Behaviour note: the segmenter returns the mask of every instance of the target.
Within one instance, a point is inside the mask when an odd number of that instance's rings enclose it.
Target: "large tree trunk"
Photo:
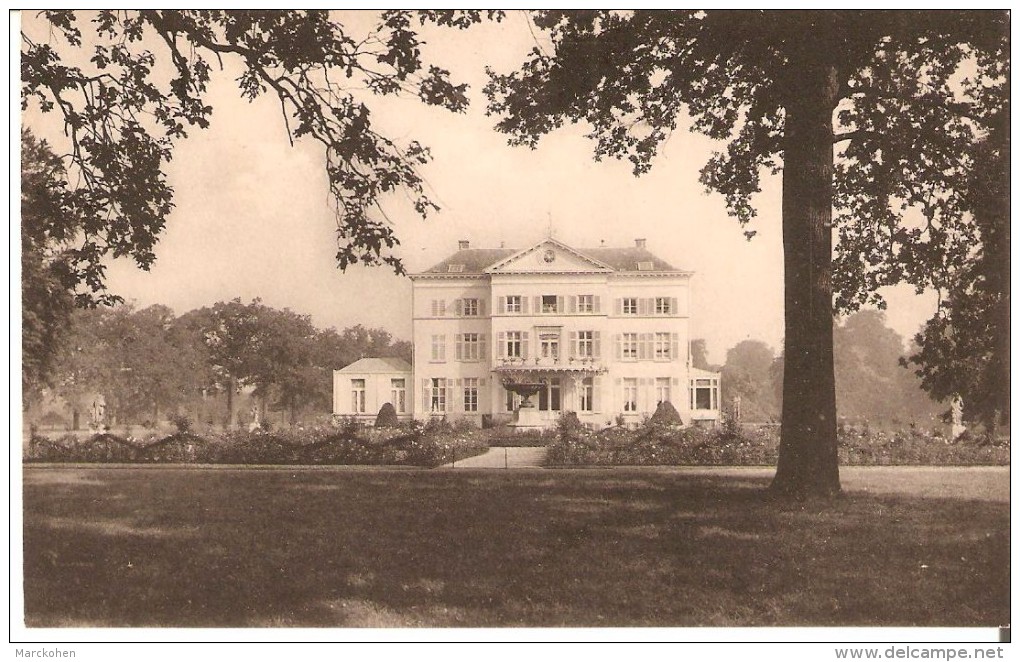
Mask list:
[[[826,45],[816,44],[817,48],[804,47],[791,55],[789,66],[793,74],[787,88],[782,209],[785,277],[785,363],[783,387],[782,428],[777,472],[770,488],[775,492],[800,496],[831,495],[840,492],[836,431],[836,412],[833,358],[833,322],[831,270],[832,242],[833,113],[839,89],[836,65],[823,61]]]

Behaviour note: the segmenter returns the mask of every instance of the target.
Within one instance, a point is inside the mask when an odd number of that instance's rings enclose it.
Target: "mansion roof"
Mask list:
[[[407,362],[402,359],[393,357],[387,357],[377,358],[374,357],[370,358],[362,358],[337,371],[342,373],[371,374],[410,373],[413,368]]]
[[[613,271],[622,272],[637,272],[641,271],[686,273],[658,257],[642,245],[618,248],[605,247],[576,249],[565,245],[553,239],[548,239],[529,249],[507,248],[485,249],[463,248],[422,273],[452,275],[458,274],[477,275],[486,273],[489,268],[519,253],[536,248],[546,243],[557,244],[581,257],[606,266]]]

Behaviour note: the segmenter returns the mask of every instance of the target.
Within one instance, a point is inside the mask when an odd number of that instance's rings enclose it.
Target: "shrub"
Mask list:
[[[191,434],[193,430],[193,422],[187,414],[179,412],[170,416],[169,419],[171,423],[176,429],[178,434]]]
[[[391,403],[388,402],[383,404],[378,413],[376,418],[375,425],[376,428],[395,428],[398,426],[399,422],[395,408]]]
[[[673,404],[667,401],[664,401],[659,403],[649,422],[652,425],[677,426],[684,424],[680,415]]]

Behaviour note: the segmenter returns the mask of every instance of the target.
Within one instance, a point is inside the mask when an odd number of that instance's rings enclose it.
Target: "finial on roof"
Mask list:
[[[600,247],[603,247],[603,249],[606,245],[606,243],[604,239],[600,240]]]

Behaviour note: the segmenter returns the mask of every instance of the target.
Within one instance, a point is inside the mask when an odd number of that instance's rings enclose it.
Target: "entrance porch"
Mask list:
[[[539,365],[531,366],[515,365],[499,366],[493,370],[503,387],[503,410],[514,414],[512,426],[516,429],[546,429],[554,427],[561,414],[565,411],[583,412],[591,411],[595,396],[597,376],[606,373],[606,368],[589,363],[563,365]]]

